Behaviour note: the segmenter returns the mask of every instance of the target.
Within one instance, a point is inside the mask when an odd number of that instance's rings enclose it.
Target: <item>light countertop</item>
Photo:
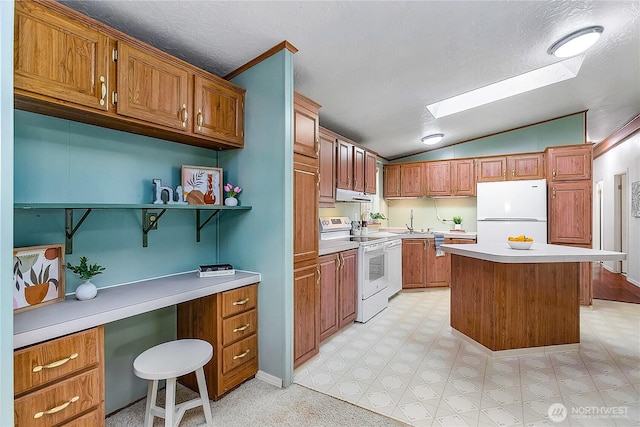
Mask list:
[[[339,239],[333,240],[320,240],[319,245],[319,254],[320,256],[329,254],[358,248],[359,244],[358,242],[347,241]]]
[[[77,301],[74,296],[68,296],[62,301],[14,315],[14,349],[55,338],[89,328],[206,296],[260,282],[262,276],[258,273],[237,270],[235,275],[199,278],[195,272],[185,273],[107,288],[98,289],[97,298],[85,301]]]
[[[511,249],[506,242],[495,244],[444,244],[440,246],[444,251],[453,254],[500,263],[551,263],[574,262],[605,261],[623,260],[627,258],[625,253],[556,245],[536,243],[534,242],[530,249],[526,250],[519,250]]]

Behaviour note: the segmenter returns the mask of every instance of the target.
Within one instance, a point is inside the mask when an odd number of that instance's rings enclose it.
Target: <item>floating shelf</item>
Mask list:
[[[200,242],[200,233],[204,226],[214,217],[222,211],[244,211],[251,210],[251,206],[196,205],[162,204],[119,204],[97,203],[15,203],[14,209],[28,210],[33,209],[65,209],[65,254],[72,254],[73,248],[73,237],[83,223],[92,211],[98,209],[140,209],[142,214],[142,247],[148,247],[148,232],[156,227],[159,220],[167,210],[190,210],[196,212],[196,242]],[[85,212],[74,226],[74,210],[81,210]],[[203,211],[211,211],[208,217],[202,221]]]

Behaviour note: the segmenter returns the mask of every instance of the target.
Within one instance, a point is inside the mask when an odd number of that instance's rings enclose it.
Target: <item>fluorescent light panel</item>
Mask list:
[[[440,118],[527,92],[536,89],[576,77],[584,59],[584,54],[529,72],[477,89],[428,105],[428,109],[435,118]]]

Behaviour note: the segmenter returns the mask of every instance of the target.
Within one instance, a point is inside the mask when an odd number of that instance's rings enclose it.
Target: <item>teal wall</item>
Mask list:
[[[263,280],[259,286],[259,362],[260,370],[283,380],[285,386],[291,385],[293,369],[293,229],[293,181],[293,124],[293,55],[287,50],[283,50],[241,74],[231,81],[247,89],[245,104],[245,149],[240,151],[228,151],[219,153],[220,166],[229,171],[225,180],[243,188],[240,198],[241,203],[252,205],[251,217],[225,215],[220,218],[220,257],[244,269],[260,272]]]
[[[433,150],[423,153],[399,159],[393,162],[400,162],[438,160],[512,154],[530,152],[543,152],[546,147],[586,143],[585,127],[586,113],[578,113],[573,115],[502,133],[451,146]]]
[[[217,166],[217,152],[209,150],[21,111],[15,111],[15,199],[16,203],[51,202],[150,203],[153,199],[152,178],[161,178],[164,184],[174,187],[179,184],[181,165]],[[160,220],[158,229],[149,233],[147,249],[142,247],[141,226],[141,211],[132,209],[93,210],[74,236],[74,252],[64,258],[74,264],[83,255],[107,268],[105,272],[92,280],[98,287],[102,287],[175,273],[195,270],[199,264],[218,262],[217,239],[217,224],[215,219],[203,229],[200,243],[195,242],[195,211],[168,210]],[[132,360],[146,348],[175,338],[175,307],[105,325],[106,409],[108,413],[146,395],[146,382],[139,379],[132,372]],[[14,220],[14,243],[16,247],[64,242],[64,209],[48,210],[16,210]],[[72,272],[65,277],[67,294],[73,292],[80,281]],[[77,211],[75,217],[77,221],[83,211]]]
[[[0,52],[4,53],[0,57],[0,283],[12,283],[13,217],[13,55],[7,53],[13,51],[13,1],[0,1]],[[0,286],[0,426],[10,426],[14,425],[13,418],[13,303],[12,286]]]

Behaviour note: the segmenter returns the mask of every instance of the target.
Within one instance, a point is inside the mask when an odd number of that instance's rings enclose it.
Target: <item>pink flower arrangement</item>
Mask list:
[[[228,183],[224,186],[224,190],[228,193],[228,197],[235,197],[243,190],[239,186],[235,186],[235,188],[232,184]]]

